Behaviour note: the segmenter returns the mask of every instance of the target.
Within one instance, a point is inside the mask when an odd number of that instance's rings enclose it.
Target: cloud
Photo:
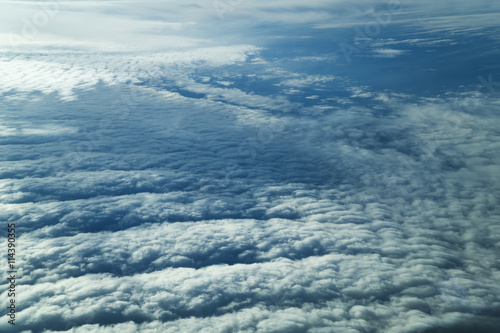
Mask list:
[[[493,323],[498,304],[496,283],[489,277],[496,260],[490,249],[500,237],[492,222],[496,199],[482,188],[497,189],[500,184],[493,169],[497,162],[493,105],[483,98],[479,105],[492,111],[484,115],[452,109],[462,98],[416,105],[398,104],[397,117],[378,119],[370,110],[354,107],[342,113],[326,113],[319,122],[289,114],[286,136],[279,134],[260,148],[256,158],[238,153],[239,138],[259,135],[254,126],[240,124],[232,130],[228,123],[238,124],[238,117],[220,117],[221,104],[184,97],[166,98],[151,91],[146,113],[167,104],[177,110],[190,110],[178,124],[183,130],[178,133],[150,123],[167,124],[168,112],[142,124],[136,108],[121,122],[103,132],[102,148],[81,152],[82,160],[75,169],[50,169],[51,160],[42,154],[34,165],[26,161],[17,173],[38,176],[11,177],[13,169],[4,170],[2,219],[19,223],[23,245],[23,310],[19,313],[24,330],[78,330],[172,330],[195,331],[204,326],[236,331],[331,330],[370,331],[375,322],[379,330],[410,332],[453,325],[459,316],[484,316],[484,324]],[[238,161],[237,169],[229,169],[230,179],[216,178],[217,172],[227,166],[227,158]],[[82,134],[74,132],[54,132],[69,143]],[[141,145],[132,145],[134,127],[141,136]],[[98,109],[86,116],[97,120],[103,113]],[[103,97],[117,91],[112,86],[101,91]],[[71,108],[89,101],[81,96]],[[67,126],[82,124],[77,115]],[[168,139],[168,144],[155,145],[159,138]],[[47,142],[47,147],[62,145],[56,140]],[[204,108],[191,108],[192,103],[203,103]],[[202,140],[193,140],[193,133],[200,133]],[[460,178],[468,179],[467,184],[457,185]],[[150,130],[140,130],[145,123]],[[475,259],[482,252],[482,262]]]
[[[376,49],[375,51],[374,49],[375,57],[388,58],[394,58],[401,55],[405,53],[405,51],[404,50],[388,49]]]
[[[500,166],[497,95],[477,86],[476,77],[489,62],[476,63],[468,52],[453,49],[458,42],[466,44],[484,26],[474,22],[488,15],[454,12],[468,17],[463,29],[439,14],[439,4],[425,29],[416,28],[420,4],[407,4],[394,18],[394,26],[368,44],[366,54],[388,57],[388,62],[361,55],[353,66],[338,61],[331,48],[348,35],[315,33],[314,26],[333,23],[351,28],[377,11],[371,2],[315,1],[239,2],[220,19],[212,3],[108,2],[81,1],[61,4],[60,12],[32,38],[24,38],[15,49],[4,39],[1,57],[0,172],[0,220],[16,224],[19,245],[19,298],[16,329],[34,333],[43,332],[443,332],[471,329],[486,332],[497,326],[500,309],[498,270]],[[444,88],[432,92],[432,77],[417,57],[436,50],[447,51],[427,60],[450,78]],[[6,2],[14,14],[9,24],[33,15],[41,8],[33,2]],[[473,63],[462,71],[474,82],[456,80],[456,63]],[[400,82],[414,79],[405,70],[411,67],[420,75],[408,90]],[[455,28],[460,36],[442,36],[438,31]],[[3,38],[21,34],[2,25]],[[5,320],[0,322],[0,331],[13,331]],[[304,35],[312,38],[273,38]],[[98,23],[85,32],[91,19]]]
[[[73,91],[93,89],[98,83],[112,85],[129,81],[168,79],[179,76],[179,67],[203,67],[224,66],[243,61],[250,55],[256,52],[257,48],[247,45],[241,45],[230,47],[204,48],[181,52],[177,51],[160,53],[152,53],[145,55],[112,55],[104,53],[91,54],[69,53],[63,52],[50,54],[42,57],[43,61],[33,60],[31,54],[22,54],[12,59],[5,59],[1,62],[2,86],[0,92],[7,94],[14,92],[41,92],[45,94],[57,93],[65,101],[73,100],[76,96]]]

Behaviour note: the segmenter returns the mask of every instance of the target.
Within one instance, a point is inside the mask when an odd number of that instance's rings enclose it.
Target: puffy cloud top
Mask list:
[[[7,224],[16,224],[16,326],[7,323],[8,287],[3,290],[1,332],[354,332],[494,332],[500,324],[500,146],[498,89],[498,5],[485,1],[473,5],[464,1],[438,3],[427,1],[206,1],[52,1],[3,1],[0,28],[0,221],[4,221],[3,238],[7,244]]]

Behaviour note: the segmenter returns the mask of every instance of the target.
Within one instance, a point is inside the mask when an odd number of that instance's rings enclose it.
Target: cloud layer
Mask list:
[[[221,17],[212,3],[105,1],[60,2],[57,14],[30,39],[3,25],[0,65],[0,220],[17,225],[20,277],[16,328],[0,320],[1,332],[409,332],[493,332],[500,323],[500,208],[500,146],[498,93],[478,84],[477,76],[491,72],[497,49],[475,55],[467,47],[499,42],[492,36],[475,37],[494,24],[460,1],[451,14],[466,17],[461,26],[442,16],[442,7],[427,7],[433,18],[423,24],[416,24],[427,1],[403,3],[385,30],[365,43],[356,39],[354,26],[363,28],[387,3],[332,1],[290,2],[234,1]],[[44,9],[37,2],[5,2],[15,15],[6,21],[14,25]],[[344,40],[359,49],[348,64],[338,45]],[[97,21],[87,32],[82,23]]]

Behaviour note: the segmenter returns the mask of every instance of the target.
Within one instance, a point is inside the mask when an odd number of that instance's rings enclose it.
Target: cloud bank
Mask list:
[[[442,8],[427,2],[401,3],[390,25],[366,43],[356,43],[354,27],[364,27],[387,3],[333,1],[289,2],[232,2],[221,17],[211,3],[92,1],[58,2],[57,14],[31,38],[22,37],[22,20],[44,10],[40,2],[12,1],[2,5],[14,14],[3,22],[0,61],[0,220],[16,224],[19,248],[19,291],[16,327],[0,320],[1,332],[409,332],[493,332],[500,323],[500,225],[500,146],[498,93],[480,85],[476,77],[495,70],[496,49],[485,46],[499,41],[482,33],[494,23],[465,3],[456,1],[450,17],[442,17]],[[343,41],[360,48],[348,65],[338,46]],[[434,15],[431,20],[418,24],[423,7]],[[468,17],[459,26],[451,17]],[[485,53],[468,52],[474,44]],[[1,304],[8,305],[6,291]]]

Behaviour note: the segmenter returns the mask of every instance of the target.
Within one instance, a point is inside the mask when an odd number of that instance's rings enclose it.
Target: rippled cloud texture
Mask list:
[[[338,0],[250,1],[2,1],[0,19],[0,216],[6,249],[7,223],[16,223],[19,273],[16,326],[9,325],[3,309],[0,332],[238,332],[379,333],[495,332],[500,325],[500,69],[497,62],[500,54],[500,6],[491,1],[350,1]],[[1,304],[6,309],[8,298],[4,281]]]

